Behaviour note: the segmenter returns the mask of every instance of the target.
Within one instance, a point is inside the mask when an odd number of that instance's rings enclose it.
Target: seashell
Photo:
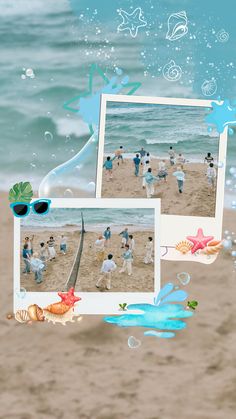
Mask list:
[[[74,322],[73,318],[74,316],[74,309],[73,307],[69,307],[69,310],[63,314],[55,314],[51,312],[46,309],[43,310],[43,313],[45,318],[48,322],[52,322],[53,324],[60,323],[63,325],[66,325],[66,322]],[[82,318],[81,319],[82,321]]]
[[[174,81],[178,81],[182,76],[182,70],[180,66],[176,64],[174,60],[171,60],[163,67],[162,72],[163,76],[166,80],[174,82]]]
[[[15,314],[15,318],[18,322],[23,323],[27,323],[30,319],[30,318],[29,314],[27,310],[17,310]]]
[[[223,29],[221,29],[216,35],[218,41],[223,43],[228,41],[229,39],[229,33],[227,32]]]
[[[222,243],[221,241],[213,240],[215,241],[208,242],[207,246],[216,246]]]
[[[186,35],[188,31],[188,23],[187,16],[185,11],[179,11],[181,12],[171,14],[168,19],[168,30],[165,38],[171,41],[174,41]]]
[[[60,302],[56,302],[58,303],[51,304],[44,309],[54,314],[58,315],[62,315],[66,313],[66,312],[70,310],[71,306],[64,304],[66,303]]]
[[[193,244],[188,241],[185,240],[180,242],[175,246],[175,249],[179,251],[180,253],[185,254],[189,252],[193,246]]]
[[[206,80],[202,83],[201,88],[202,92],[204,96],[211,96],[215,94],[217,90],[217,84],[215,79],[213,78],[210,80]]]
[[[223,246],[222,242],[210,242],[213,243],[217,243],[215,244],[209,244],[203,249],[202,253],[207,255],[211,255],[216,254],[223,248]]]
[[[44,321],[43,311],[37,304],[33,304],[28,307],[28,312],[31,320],[36,321]]]

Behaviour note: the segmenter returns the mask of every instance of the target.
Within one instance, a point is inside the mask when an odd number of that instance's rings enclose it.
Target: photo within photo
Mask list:
[[[219,134],[215,131],[209,132],[204,118],[211,110],[202,107],[165,105],[146,103],[147,104],[106,101],[106,112],[104,146],[100,147],[103,159],[103,167],[98,167],[98,175],[102,172],[101,191],[101,197],[108,198],[161,198],[161,214],[210,217],[215,217],[219,145]]]
[[[72,283],[76,292],[154,292],[155,260],[155,248],[157,237],[155,237],[155,208],[53,208],[47,215],[39,217],[32,213],[26,218],[21,220],[20,275],[20,286],[31,292],[53,292],[66,290]]]

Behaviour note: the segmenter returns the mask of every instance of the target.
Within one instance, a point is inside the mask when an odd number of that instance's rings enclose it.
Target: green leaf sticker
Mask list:
[[[128,303],[123,303],[121,304],[120,302],[119,306],[121,310],[122,309],[124,312],[126,310],[127,304]]]
[[[193,301],[188,301],[187,306],[188,307],[192,309],[193,310],[195,310],[198,305],[198,302],[195,300],[191,300]]]
[[[30,182],[19,182],[21,183],[17,183],[10,189],[9,194],[9,201],[12,202],[25,202],[29,203],[31,200],[33,196],[33,191]]]

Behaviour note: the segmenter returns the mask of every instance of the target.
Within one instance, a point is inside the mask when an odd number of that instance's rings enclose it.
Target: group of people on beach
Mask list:
[[[95,258],[97,262],[101,263],[100,275],[96,283],[96,287],[100,288],[102,282],[104,282],[107,290],[111,290],[111,284],[112,276],[113,272],[117,269],[117,265],[113,258],[113,254],[105,251],[109,248],[112,235],[111,228],[107,227],[102,236],[101,234],[95,242]],[[129,234],[128,227],[118,234],[121,238],[121,249],[123,249],[122,257],[123,261],[122,267],[119,271],[120,274],[124,274],[127,273],[129,277],[133,272],[133,263],[135,256],[135,243],[134,234]],[[153,263],[153,238],[148,236],[148,240],[145,246],[145,250],[146,252],[143,260],[145,264],[149,264]]]
[[[155,193],[155,183],[163,182],[167,182],[168,171],[167,168],[167,163],[166,159],[160,160],[158,164],[158,170],[156,175],[154,175],[151,165],[151,154],[142,147],[141,149],[135,152],[135,157],[133,158],[134,172],[134,176],[142,178],[142,186],[146,191],[147,198],[151,198]],[[170,168],[172,167],[176,170],[171,174],[176,178],[178,191],[182,195],[184,188],[184,183],[186,179],[185,163],[188,162],[182,153],[176,153],[171,145],[168,151]],[[114,157],[108,156],[107,157],[103,165],[106,175],[107,181],[111,181],[113,178],[113,162],[116,158],[118,167],[120,163],[124,163],[124,157],[123,159],[124,149],[122,145],[115,152]],[[204,163],[208,164],[206,175],[209,188],[208,197],[214,189],[217,174],[214,165],[214,158],[209,151],[204,159]],[[142,174],[140,174],[140,169],[142,166]]]
[[[52,261],[56,259],[57,254],[55,248],[56,242],[53,236],[50,236],[48,242],[40,242],[38,251],[35,252],[33,249],[34,245],[34,234],[30,237],[25,237],[23,245],[22,253],[22,257],[24,264],[24,268],[23,273],[26,274],[34,273],[34,278],[36,283],[38,284],[42,283],[43,279],[43,272],[46,271],[48,261]],[[62,234],[59,238],[60,242],[59,243],[60,253],[65,255],[67,251],[67,238]]]

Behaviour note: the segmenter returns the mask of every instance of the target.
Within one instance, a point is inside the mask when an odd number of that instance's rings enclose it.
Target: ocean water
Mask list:
[[[85,228],[92,225],[98,227],[104,228],[108,226],[115,227],[115,226],[124,225],[124,219],[125,221],[125,225],[136,226],[140,226],[153,228],[154,224],[154,209],[142,208],[138,209],[136,208],[118,209],[88,208],[84,209],[72,208],[52,208],[49,213],[44,216],[40,216],[30,213],[29,216],[21,220],[21,226],[26,229],[31,228],[42,228],[73,226],[77,226],[81,227],[81,212],[83,213]]]
[[[127,104],[116,102],[108,102],[106,119],[105,142],[105,153],[113,152],[119,145],[123,145],[125,152],[132,153],[143,148],[156,156],[163,157],[168,157],[169,146],[173,146],[176,152],[182,153],[191,161],[198,161],[203,162],[205,156],[207,152],[211,152],[217,162],[218,157],[219,141],[219,134],[214,130],[209,134],[204,119],[209,112],[207,109],[203,108],[169,106],[148,104],[137,104],[133,103]]]
[[[181,61],[183,72],[182,81],[176,83],[165,80],[152,65],[152,72],[147,72],[149,64],[143,58],[142,51],[153,46],[147,42],[151,37],[148,33],[142,32],[134,39],[122,32],[117,32],[119,17],[116,11],[119,1],[114,1],[111,8],[106,9],[106,2],[100,2],[105,11],[98,9],[97,16],[88,6],[92,2],[60,0],[33,0],[0,0],[1,19],[0,32],[1,37],[0,110],[1,133],[0,140],[0,182],[1,190],[8,190],[13,183],[24,180],[31,181],[35,190],[48,172],[77,154],[89,138],[89,129],[80,116],[64,109],[63,104],[70,99],[87,91],[89,70],[92,64],[98,64],[110,79],[113,75],[115,67],[122,68],[124,73],[133,81],[142,83],[137,95],[145,95],[177,97],[202,97],[201,90],[196,90],[190,81],[194,79],[187,74],[187,68],[193,70],[199,66],[199,59],[193,64],[194,54],[191,55],[191,62],[187,66],[183,51],[175,51],[173,42],[167,49],[164,33],[166,29],[164,24],[173,8],[172,2],[168,1],[165,6],[158,4],[159,13],[147,11],[147,2],[143,2],[148,18],[155,17],[160,20],[152,28],[148,27],[149,32],[162,25],[155,39],[155,44],[159,49],[155,54],[165,60],[171,58]],[[149,120],[149,125],[146,129],[141,119],[139,125],[143,131],[138,140],[140,144],[154,151],[158,147],[159,152],[164,152],[168,144],[155,143],[163,140],[155,136],[152,127],[153,121]],[[228,166],[232,166],[236,161],[236,134],[229,139],[228,154]],[[173,132],[175,121],[167,118],[163,111],[162,129],[168,131],[168,138],[177,141]],[[198,127],[193,123],[190,133],[192,150],[197,155],[198,149],[193,145]],[[199,146],[205,141],[210,148],[211,143],[205,132],[205,128],[201,126]],[[101,77],[95,76],[93,82],[93,93],[101,84]],[[176,149],[180,148],[186,154],[187,141],[175,143]],[[25,76],[26,69],[33,69],[35,78]],[[186,54],[189,54],[190,39],[186,38],[185,44]],[[203,75],[196,71],[195,79],[201,84]],[[81,19],[80,14],[83,8],[85,16],[94,16],[89,20]],[[130,137],[126,145],[132,140],[133,118],[129,130]],[[92,168],[97,157],[92,155],[89,164]],[[228,73],[224,73],[224,80],[230,80]],[[122,132],[120,136],[124,142],[126,133]],[[110,13],[115,13],[115,20],[111,19]],[[224,44],[225,54],[229,46]],[[108,24],[104,23],[105,17],[109,20]],[[199,37],[201,26],[197,29]],[[193,5],[194,13],[198,13]],[[168,50],[172,54],[168,58]],[[205,66],[209,66],[205,59]],[[234,39],[232,35],[230,42]]]

